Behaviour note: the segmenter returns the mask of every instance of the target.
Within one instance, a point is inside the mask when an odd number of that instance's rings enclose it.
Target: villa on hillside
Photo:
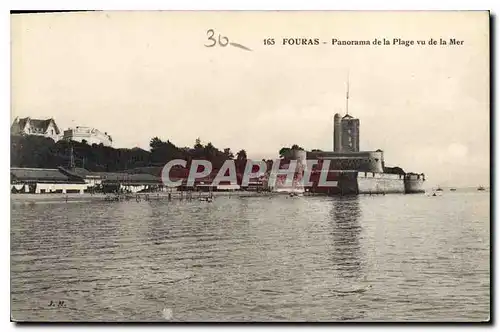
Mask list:
[[[33,119],[29,117],[24,118],[16,118],[11,126],[11,135],[31,135],[42,136],[46,137],[51,138],[56,142],[61,138],[61,132],[54,119],[52,118],[43,120],[39,119]]]
[[[84,142],[90,145],[94,144],[108,146],[112,146],[112,137],[106,132],[102,132],[96,128],[77,126],[73,128],[69,128],[63,132],[61,131],[53,118],[47,119],[35,119],[30,117],[20,118],[16,117],[11,126],[11,135],[30,135],[41,136],[51,138],[56,142],[62,139],[75,141]]]
[[[102,132],[95,128],[76,126],[78,127],[68,129],[64,131],[63,138],[65,140],[69,140],[81,142],[85,142],[90,145],[95,144],[100,145],[98,144],[102,144],[105,146],[112,146],[112,139],[110,135],[106,132]]]

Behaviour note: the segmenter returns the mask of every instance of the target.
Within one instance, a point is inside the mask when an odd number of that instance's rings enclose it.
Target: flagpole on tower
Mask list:
[[[349,70],[347,74],[347,78],[346,95],[346,113],[348,116],[349,112],[349,107],[348,109],[349,103]]]

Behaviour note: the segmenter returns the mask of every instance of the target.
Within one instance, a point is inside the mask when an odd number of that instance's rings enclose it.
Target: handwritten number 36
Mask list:
[[[213,29],[209,29],[207,32],[208,41],[213,43],[207,45],[206,43],[205,46],[208,47],[213,47],[218,43],[220,46],[225,47],[229,44],[229,40],[228,38],[224,36],[218,35],[218,42],[214,37],[215,33]]]

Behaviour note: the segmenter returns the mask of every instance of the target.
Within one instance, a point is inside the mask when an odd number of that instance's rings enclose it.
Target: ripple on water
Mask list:
[[[218,199],[210,204],[199,202],[144,202],[41,204],[13,207],[11,226],[11,265],[12,317],[17,320],[172,321],[436,321],[444,320],[479,321],[489,318],[489,196],[464,193],[440,197],[439,202],[422,195],[339,198],[309,197],[298,200],[279,198],[245,198]],[[65,307],[49,307],[51,301],[64,301]]]

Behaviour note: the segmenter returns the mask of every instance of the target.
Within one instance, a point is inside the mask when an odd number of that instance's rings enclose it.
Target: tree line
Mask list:
[[[73,166],[87,169],[93,172],[114,172],[151,167],[161,168],[169,161],[176,159],[186,160],[188,168],[192,160],[204,159],[211,162],[214,170],[219,170],[226,160],[235,160],[236,169],[238,173],[243,173],[247,160],[247,153],[243,148],[234,154],[230,148],[217,149],[211,142],[203,144],[200,138],[196,139],[192,147],[179,147],[168,140],[164,141],[157,137],[153,137],[150,141],[150,150],[135,148],[130,149],[122,148],[116,148],[94,144],[89,145],[85,142],[60,140],[56,142],[50,138],[32,135],[11,136],[11,167],[44,168],[70,167],[73,160]],[[284,147],[279,150],[280,158],[286,158],[292,149],[305,150],[299,146],[295,144],[290,147]],[[390,168],[384,166],[385,172],[400,174],[405,172],[398,167]],[[272,159],[264,159],[269,170],[273,163]]]
[[[88,144],[85,140],[81,142],[60,140],[55,142],[50,138],[39,136],[28,135],[24,136],[11,136],[11,167],[45,168],[70,167],[72,162],[74,167],[80,167],[95,172],[114,172],[128,170],[136,168],[156,166],[162,167],[170,160],[179,159],[188,160],[188,165],[191,160],[200,159],[209,160],[212,164],[214,169],[220,168],[227,159],[234,159],[238,170],[242,169],[246,166],[247,154],[243,148],[235,154],[228,148],[218,149],[210,142],[202,144],[201,139],[197,138],[192,147],[179,147],[168,140],[164,141],[157,137],[150,139],[150,151],[138,148],[129,149],[108,147],[101,144]]]

